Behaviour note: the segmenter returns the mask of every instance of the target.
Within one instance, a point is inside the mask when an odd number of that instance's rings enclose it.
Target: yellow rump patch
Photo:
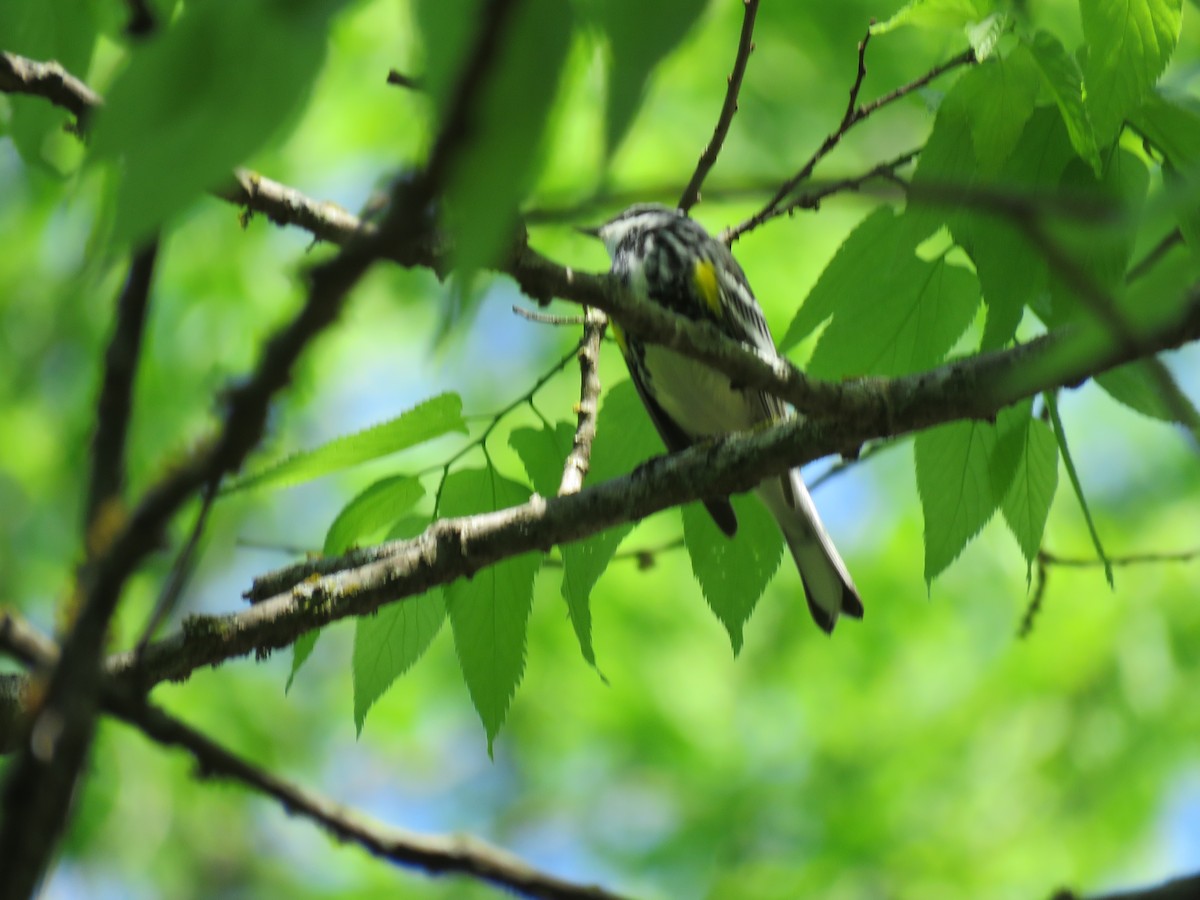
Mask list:
[[[625,336],[623,331],[615,321],[610,318],[609,326],[618,345],[623,355],[628,356],[628,351]]]
[[[708,260],[698,260],[695,264],[693,272],[694,285],[709,308],[718,319],[723,317],[718,278],[714,264]]]

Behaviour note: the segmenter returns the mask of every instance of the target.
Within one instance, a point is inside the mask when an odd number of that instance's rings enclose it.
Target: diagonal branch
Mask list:
[[[679,209],[686,213],[700,198],[700,192],[704,181],[716,161],[738,107],[738,98],[749,57],[754,50],[753,33],[759,0],[744,0],[744,17],[733,69],[729,77],[725,97],[712,137],[702,153],[696,167],[677,204]]]
[[[578,354],[580,369],[580,400],[577,407],[578,415],[572,450],[566,459],[558,493],[562,495],[579,492],[589,469],[592,445],[595,437],[599,397],[601,388],[598,371],[599,350],[607,325],[607,317],[597,310],[587,309],[586,314],[583,339]]]
[[[299,314],[267,343],[252,378],[231,391],[224,426],[208,446],[152,487],[105,547],[100,547],[81,580],[82,608],[66,639],[19,754],[6,775],[0,824],[0,858],[10,863],[0,884],[0,900],[23,900],[36,890],[68,818],[72,794],[91,742],[99,693],[100,657],[108,627],[129,576],[160,543],[163,532],[180,507],[197,490],[236,470],[261,438],[272,398],[290,382],[292,370],[306,347],[336,319],[351,289],[387,247],[403,246],[423,233],[422,212],[443,187],[454,157],[469,134],[475,96],[497,52],[514,0],[493,0],[484,9],[477,34],[424,169],[416,179],[401,186],[378,233],[350,241],[335,258],[311,270],[308,297]]]
[[[42,62],[30,59],[5,51],[0,51],[0,92],[26,94],[41,97],[73,113],[81,130],[85,127],[90,113],[102,104],[102,98],[79,79],[69,73],[57,61]]]
[[[339,841],[354,843],[376,857],[423,871],[430,875],[458,874],[500,886],[520,895],[541,900],[619,900],[618,896],[597,887],[581,885],[539,871],[499,848],[472,837],[424,835],[390,827],[285,780],[234,753],[172,715],[109,681],[102,688],[102,705],[106,711],[141,731],[146,737],[162,745],[179,748],[192,756],[202,777],[219,777],[234,781],[276,800],[287,812],[307,818]],[[32,669],[50,670],[58,655],[58,648],[18,617],[0,612],[0,647]]]
[[[301,633],[344,617],[369,613],[384,604],[469,575],[494,562],[527,552],[539,552],[701,497],[747,491],[768,475],[869,439],[905,433],[955,419],[992,417],[1003,406],[1048,389],[1076,384],[1084,378],[1128,361],[1128,351],[1091,328],[1071,327],[1008,350],[985,354],[905,378],[854,382],[843,387],[850,414],[826,422],[793,419],[752,434],[743,434],[652,461],[629,475],[560,498],[534,498],[522,506],[470,518],[440,520],[419,538],[353,551],[341,557],[306,562],[259,578],[250,593],[253,608],[226,616],[190,618],[178,633],[148,646],[140,658],[130,652],[109,657],[107,672],[148,686],[249,653],[262,653],[289,645]],[[1200,288],[1196,289],[1179,318],[1147,335],[1160,350],[1200,338]]]
[[[126,281],[117,300],[115,324],[106,354],[102,385],[97,403],[96,426],[91,449],[91,466],[85,509],[85,531],[90,535],[105,502],[119,500],[125,477],[125,450],[132,411],[132,398],[137,367],[139,362],[150,292],[158,251],[158,240],[154,239],[134,254]]]
[[[787,204],[788,199],[801,184],[810,178],[817,165],[839,145],[843,137],[856,126],[878,111],[923,87],[939,76],[956,68],[976,62],[974,51],[969,49],[935,67],[920,77],[869,103],[858,105],[858,98],[866,73],[865,56],[871,33],[869,29],[858,47],[858,64],[855,80],[852,85],[846,110],[836,130],[830,133],[818,148],[793,176],[784,182],[766,204],[756,213],[735,227],[726,230],[721,237],[729,246],[741,236],[780,214],[780,209]]]

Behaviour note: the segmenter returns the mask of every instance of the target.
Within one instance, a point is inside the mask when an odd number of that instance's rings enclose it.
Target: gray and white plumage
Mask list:
[[[724,244],[712,238],[703,227],[680,211],[650,203],[631,207],[590,233],[603,240],[612,259],[612,272],[626,282],[636,296],[646,298],[688,318],[708,321],[770,361],[779,356],[768,326],[741,267]],[[727,376],[695,360],[661,346],[643,342],[614,324],[614,330],[641,398],[669,450],[675,452],[707,438],[779,420],[790,413],[780,399],[763,392],[735,387]],[[765,480],[756,491],[779,524],[798,569],[813,618],[824,631],[831,632],[839,615],[861,618],[864,609],[850,575],[822,523],[797,468],[782,476]],[[728,499],[704,502],[717,524],[726,534],[733,535],[738,523]]]

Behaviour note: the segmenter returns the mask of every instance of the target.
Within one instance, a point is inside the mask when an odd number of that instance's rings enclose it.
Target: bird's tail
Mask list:
[[[799,469],[794,469],[780,479],[772,479],[759,487],[758,492],[779,524],[800,574],[810,612],[819,627],[827,633],[832,631],[840,614],[859,619],[863,616],[862,602],[844,563],[821,522],[810,495],[802,480]]]

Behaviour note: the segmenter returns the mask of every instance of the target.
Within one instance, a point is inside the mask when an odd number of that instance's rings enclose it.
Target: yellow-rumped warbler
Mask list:
[[[779,355],[761,310],[741,268],[727,248],[681,211],[654,204],[639,204],[628,209],[598,228],[582,230],[603,240],[612,259],[612,271],[638,296],[691,319],[708,321],[767,360]],[[706,438],[785,418],[787,410],[780,399],[760,391],[738,389],[725,374],[662,346],[645,343],[613,322],[614,333],[640,396],[667,448],[674,453]],[[811,615],[826,633],[832,630],[840,613],[860,619],[864,610],[852,579],[819,518],[798,468],[762,483],[756,491],[779,524],[799,570]],[[729,499],[704,502],[717,525],[728,535],[734,535],[738,523]]]

